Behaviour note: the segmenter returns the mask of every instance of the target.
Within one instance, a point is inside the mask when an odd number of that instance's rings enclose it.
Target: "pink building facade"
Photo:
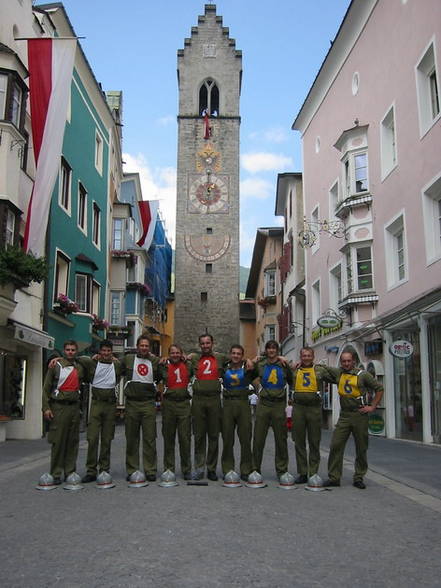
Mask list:
[[[317,238],[313,245],[305,248],[306,333],[308,341],[315,347],[316,357],[331,365],[337,365],[342,352],[349,349],[358,353],[359,363],[383,380],[385,391],[382,406],[371,420],[371,431],[391,437],[441,443],[441,122],[439,89],[441,60],[441,3],[437,0],[425,0],[424,4],[413,0],[353,0],[332,45],[293,125],[302,135],[304,164],[303,187],[305,216]],[[338,238],[318,229],[323,219],[340,223],[343,236]],[[324,314],[342,315],[343,321],[331,329],[319,327],[317,321]],[[329,402],[331,423],[338,417],[338,395],[334,390]]]

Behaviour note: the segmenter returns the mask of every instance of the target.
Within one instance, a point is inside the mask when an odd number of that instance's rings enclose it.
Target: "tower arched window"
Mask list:
[[[213,116],[219,114],[219,90],[215,82],[211,79],[206,79],[201,86],[199,94],[199,112],[201,115],[206,112]]]

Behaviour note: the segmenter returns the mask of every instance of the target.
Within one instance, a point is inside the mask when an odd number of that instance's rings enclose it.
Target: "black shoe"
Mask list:
[[[188,473],[184,473],[183,476],[184,480],[192,480],[193,478],[191,472],[186,472]]]
[[[303,474],[301,474],[297,476],[294,481],[295,484],[303,484],[308,482],[308,478],[307,475]]]
[[[156,481],[156,474],[146,474],[146,479],[147,481],[152,482]]]
[[[126,479],[126,481],[130,481],[131,477],[132,474],[127,474]]]
[[[212,471],[208,471],[207,474],[207,478],[212,481],[216,481],[218,480],[218,476],[217,476],[216,472]]]
[[[54,485],[61,485],[62,481],[61,478],[57,477],[54,477],[53,480]]]
[[[204,476],[204,472],[200,471],[196,471],[192,473],[191,478],[193,480],[199,480],[203,479]]]
[[[248,475],[243,474],[242,473],[240,477],[242,481],[247,482],[248,480]]]
[[[328,479],[323,482],[323,487],[340,487],[340,481],[338,480],[334,480]]]
[[[366,487],[365,483],[361,480],[356,480],[353,482],[353,486],[359,489],[366,489]]]
[[[97,477],[96,475],[88,474],[87,474],[82,478],[81,482],[84,483],[90,483],[96,481]]]

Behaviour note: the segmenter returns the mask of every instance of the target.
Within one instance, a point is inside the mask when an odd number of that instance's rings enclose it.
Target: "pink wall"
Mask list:
[[[332,87],[304,135],[304,187],[306,216],[310,219],[312,210],[319,202],[321,218],[329,218],[328,191],[338,176],[341,182],[340,152],[332,146],[344,130],[353,127],[355,118],[362,125],[368,124],[369,189],[373,197],[373,242],[375,289],[380,298],[377,308],[378,314],[383,314],[423,292],[441,284],[441,261],[426,266],[421,190],[432,178],[441,172],[441,123],[440,119],[420,140],[415,72],[415,67],[429,43],[434,38],[438,78],[440,85],[441,63],[441,4],[440,0],[409,1],[405,4],[400,0],[380,0]],[[404,207],[405,211],[409,281],[388,292],[384,259],[384,225]],[[322,235],[320,249],[313,255],[308,252],[307,267],[309,285],[320,276],[322,300],[328,300],[328,268],[342,258],[339,249],[343,244],[342,240]],[[394,102],[395,113],[398,165],[382,183],[381,178],[380,155],[380,122]],[[357,71],[361,77],[357,96],[352,96],[352,76]],[[320,137],[320,152],[315,154],[316,136]]]

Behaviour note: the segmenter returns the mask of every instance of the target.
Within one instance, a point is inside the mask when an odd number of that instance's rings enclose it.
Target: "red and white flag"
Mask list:
[[[140,247],[144,246],[147,251],[152,243],[154,233],[159,205],[159,201],[139,201],[138,202],[143,230],[142,238],[136,243]]]
[[[28,40],[28,60],[32,133],[36,168],[36,175],[27,213],[24,241],[24,248],[38,256],[44,255],[45,240],[51,197],[59,168],[75,55],[77,39],[39,38]]]

